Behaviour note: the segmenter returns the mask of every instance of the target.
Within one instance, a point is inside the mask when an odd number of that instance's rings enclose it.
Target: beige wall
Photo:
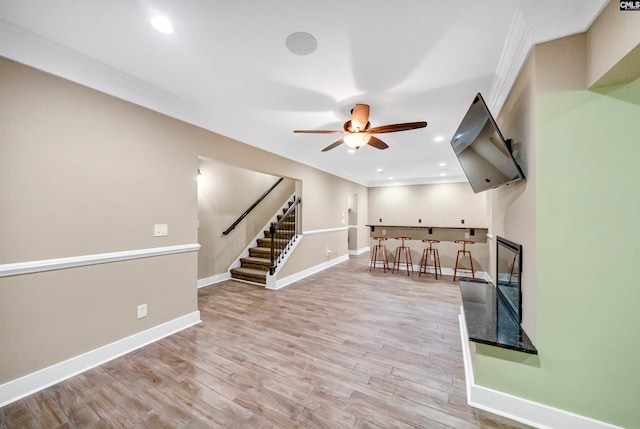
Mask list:
[[[253,239],[262,232],[264,227],[276,214],[281,213],[280,209],[295,192],[295,180],[286,178],[257,206],[241,222],[232,232],[225,236],[223,232],[262,195],[281,178],[280,177],[248,170],[207,159],[200,159],[198,165],[202,174],[198,180],[198,216],[199,220],[198,241],[201,247],[198,253],[198,278],[203,279],[208,277],[226,273],[233,262]]]
[[[193,312],[197,309],[197,297],[195,293],[197,261],[195,253],[188,253],[89,266],[79,268],[0,278],[0,341],[2,345],[0,356],[0,384],[113,342]],[[148,317],[138,320],[135,307],[140,304],[147,304]]]
[[[588,47],[586,53],[587,69],[587,87],[595,87],[629,82],[640,76],[640,28],[637,11],[619,11],[619,2],[611,1],[586,34]]]
[[[488,271],[489,261],[489,250],[485,231],[478,231],[476,236],[464,237],[469,228],[488,228],[486,203],[487,199],[486,193],[475,194],[468,183],[450,183],[448,184],[434,184],[369,188],[368,225],[425,227],[423,228],[384,228],[384,232],[378,227],[370,236],[386,235],[389,240],[385,243],[389,256],[389,261],[393,261],[394,250],[398,244],[393,238],[400,236],[407,236],[414,239],[406,243],[411,249],[414,265],[418,266],[425,246],[420,240],[430,238],[442,240],[437,246],[442,267],[453,269],[457,252],[461,247],[452,241],[459,239],[468,239],[478,242],[470,248],[473,257],[474,269],[481,271]],[[432,235],[428,235],[426,227],[455,228],[465,229],[435,229]],[[371,242],[371,247],[377,243]]]
[[[534,343],[536,338],[536,293],[537,289],[536,270],[536,155],[535,114],[533,106],[535,78],[535,60],[532,56],[528,61],[496,121],[506,139],[511,138],[514,142],[514,156],[526,176],[526,180],[487,191],[490,224],[489,232],[493,238],[488,241],[490,254],[489,271],[494,284],[496,283],[495,262],[496,244],[495,237],[499,236],[523,245],[522,282],[522,325]]]
[[[168,126],[162,116],[7,60],[0,61],[0,264],[189,244],[197,243],[196,228],[195,158],[181,149],[177,129]],[[191,253],[0,278],[0,342],[4,351],[0,354],[0,383],[5,382],[197,310],[196,296],[193,292],[196,284],[196,254]],[[153,226],[157,223],[169,224],[168,237],[153,237]],[[136,307],[145,302],[148,306],[148,317],[136,320]]]
[[[468,183],[452,183],[446,184],[378,187],[369,189],[368,218],[367,223],[371,225],[427,226],[438,227],[465,227],[486,228],[488,225],[486,213],[486,197],[485,193],[475,194]],[[460,223],[464,218],[464,224]]]
[[[196,175],[199,157],[266,174],[297,179],[296,188],[301,189],[303,201],[302,220],[304,229],[345,228],[348,194],[358,193],[366,213],[366,188],[284,158],[266,152],[8,60],[0,58],[0,264],[22,262],[197,243],[198,205]],[[0,278],[0,344],[4,345],[0,363],[0,384],[197,310],[197,254],[192,253]],[[347,230],[337,242],[331,234],[321,234],[303,246],[289,272],[307,269],[326,259],[325,248],[330,247],[334,258],[347,253]],[[168,237],[153,237],[153,224],[168,223]],[[149,314],[146,319],[135,319],[137,305],[147,302]],[[367,234],[365,225],[359,234]],[[52,340],[41,343],[43,336]]]
[[[295,250],[282,268],[278,273],[278,280],[285,279],[309,268],[315,267],[325,263],[329,263],[334,259],[345,256],[348,252],[347,237],[347,230],[331,231],[321,233],[303,235]],[[338,283],[335,287],[339,287]]]
[[[128,103],[3,59],[0,63],[1,82],[0,117],[1,178],[0,187],[0,264],[197,242],[197,215],[195,179],[198,160],[183,147],[181,131],[185,124],[176,127],[163,116]],[[169,236],[153,237],[153,226],[156,222],[169,224]]]

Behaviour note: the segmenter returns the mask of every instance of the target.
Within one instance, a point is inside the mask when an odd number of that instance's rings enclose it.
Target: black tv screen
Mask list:
[[[513,157],[510,145],[503,137],[482,96],[478,92],[463,119],[451,142],[452,147],[463,169],[474,192],[477,193],[488,190],[513,181],[524,179],[525,176]]]

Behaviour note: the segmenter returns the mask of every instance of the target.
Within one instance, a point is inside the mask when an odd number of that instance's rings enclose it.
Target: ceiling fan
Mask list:
[[[322,150],[324,152],[335,148],[344,143],[353,148],[358,149],[367,144],[378,149],[388,149],[388,145],[372,134],[377,134],[394,132],[411,130],[419,128],[423,128],[427,126],[427,122],[416,122],[404,123],[380,126],[371,128],[369,120],[369,105],[363,104],[356,104],[351,111],[351,120],[346,121],[343,126],[344,131],[326,130],[294,130],[294,133],[342,134],[347,134]]]

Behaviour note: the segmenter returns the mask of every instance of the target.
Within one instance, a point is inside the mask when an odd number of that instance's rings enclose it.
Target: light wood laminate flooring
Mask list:
[[[368,270],[368,252],[275,292],[236,281],[228,281],[198,290],[202,323],[74,377],[0,409],[0,428],[329,428],[333,429],[426,428],[523,428],[528,427],[469,407],[466,403],[464,373],[458,321],[461,300],[458,286],[448,277],[437,282],[433,277]]]

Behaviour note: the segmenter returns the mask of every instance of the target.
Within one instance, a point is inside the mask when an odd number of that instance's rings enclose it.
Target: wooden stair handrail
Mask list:
[[[223,232],[223,235],[228,235],[232,231],[233,231],[238,224],[260,203],[270,192],[284,180],[282,177],[273,185],[261,196],[233,223],[228,229]]]

